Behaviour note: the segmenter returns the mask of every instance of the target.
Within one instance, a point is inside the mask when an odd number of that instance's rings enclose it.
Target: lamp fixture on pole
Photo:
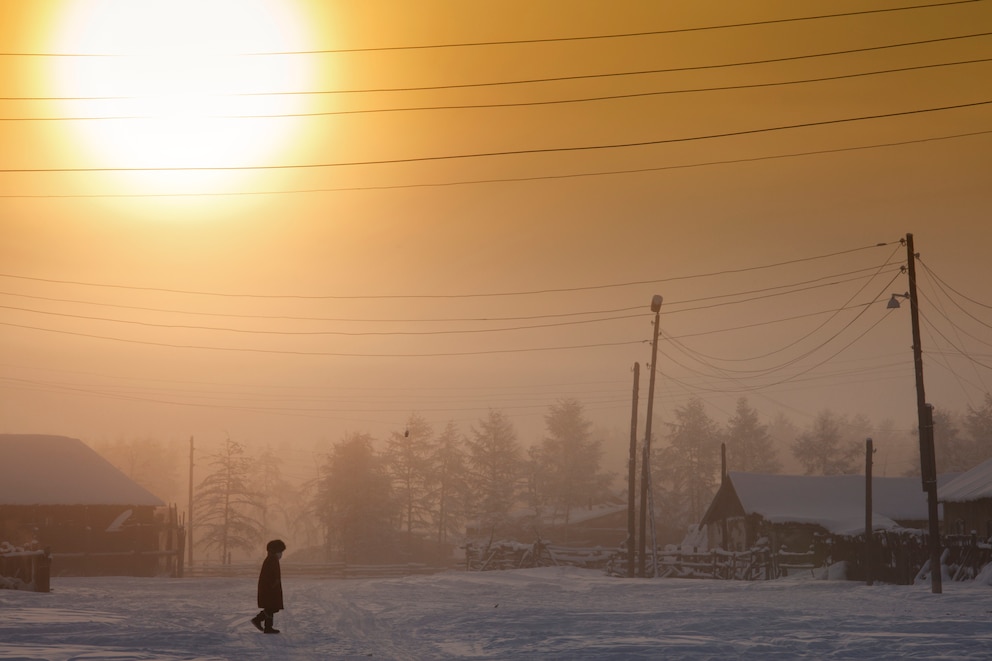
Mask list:
[[[909,299],[911,294],[907,293],[901,294],[892,293],[891,297],[886,306],[887,309],[899,309],[901,305],[898,299],[901,298]]]

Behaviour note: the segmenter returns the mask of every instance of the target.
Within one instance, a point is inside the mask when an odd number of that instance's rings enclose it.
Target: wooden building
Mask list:
[[[174,507],[166,507],[163,501],[133,481],[80,440],[62,436],[0,434],[0,542],[16,548],[49,550],[52,558],[51,574],[142,575],[181,575],[183,533]]]
[[[699,524],[708,547],[734,551],[750,550],[760,543],[772,549],[806,552],[818,536],[863,536],[866,520],[865,477],[857,475],[817,476],[773,475],[729,472]],[[926,494],[922,491],[919,478],[875,477],[873,481],[872,527],[874,531],[896,530],[902,528],[924,529],[928,520]]]
[[[980,541],[992,544],[992,457],[972,469],[959,475],[938,490],[938,496],[944,507],[945,535],[974,536]]]

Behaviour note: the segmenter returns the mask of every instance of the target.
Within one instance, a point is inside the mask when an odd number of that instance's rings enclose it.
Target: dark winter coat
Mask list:
[[[276,612],[284,608],[279,557],[274,554],[268,554],[262,565],[258,581],[257,606],[268,611]]]

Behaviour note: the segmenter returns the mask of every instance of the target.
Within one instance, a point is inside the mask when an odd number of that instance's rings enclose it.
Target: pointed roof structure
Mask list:
[[[809,476],[730,472],[720,490],[735,494],[745,515],[757,514],[771,523],[797,523],[816,524],[835,534],[854,534],[865,529],[865,477],[857,475]],[[872,523],[875,530],[895,529],[900,527],[899,521],[922,521],[928,518],[926,494],[921,490],[919,478],[874,477],[872,483],[873,504]],[[719,498],[718,494],[701,522],[708,523]]]
[[[992,497],[992,457],[971,469],[959,475],[938,491],[940,502],[969,502]]]
[[[0,434],[0,505],[93,505],[164,506],[163,501],[135,482],[80,440],[64,436]]]

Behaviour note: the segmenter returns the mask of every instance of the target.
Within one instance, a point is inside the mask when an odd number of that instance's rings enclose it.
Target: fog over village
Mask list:
[[[270,538],[286,540],[285,565],[407,565],[452,570],[567,564],[565,548],[602,549],[594,569],[624,577],[633,523],[661,568],[663,550],[813,553],[823,577],[857,535],[809,518],[801,535],[777,537],[782,521],[748,507],[744,473],[769,476],[911,478],[922,514],[899,518],[878,498],[874,522],[896,583],[923,583],[928,500],[919,399],[933,406],[933,443],[939,489],[992,458],[992,95],[992,4],[988,1],[793,4],[784,2],[458,3],[441,0],[409,5],[267,0],[0,2],[0,436],[26,458],[32,436],[76,438],[149,493],[158,513],[81,525],[75,537],[168,520],[189,571],[255,572]],[[37,524],[0,485],[0,549],[37,548]],[[942,520],[942,533],[988,547],[992,517],[980,508]],[[952,556],[949,571],[975,578],[977,557]],[[762,514],[768,528],[733,528]],[[852,559],[850,579],[872,571]]]

